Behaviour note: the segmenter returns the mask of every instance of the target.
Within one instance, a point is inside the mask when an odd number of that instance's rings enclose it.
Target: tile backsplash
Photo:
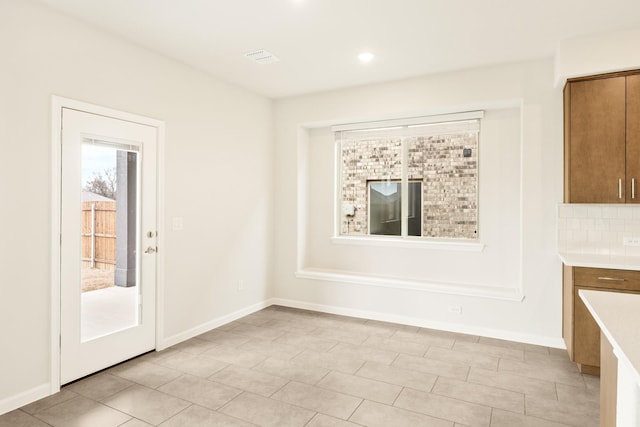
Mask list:
[[[640,256],[640,206],[632,205],[585,204],[560,204],[558,208],[558,248],[559,252],[619,256]]]

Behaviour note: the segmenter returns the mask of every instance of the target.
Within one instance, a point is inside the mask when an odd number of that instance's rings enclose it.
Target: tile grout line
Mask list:
[[[287,386],[289,384],[293,381],[289,379],[287,379],[287,382],[280,387],[269,395],[270,396],[265,396],[269,398],[270,398]]]
[[[404,386],[403,385],[400,391],[390,406],[394,407],[398,407],[396,405],[396,403],[401,394],[405,391],[406,387]],[[435,382],[434,383],[435,385]]]
[[[365,401],[367,399],[361,398],[361,400],[354,410],[351,413],[346,419],[346,421],[350,421],[350,420],[355,413],[361,406]]]
[[[431,348],[434,346],[431,345],[427,345],[427,346],[424,352],[420,357],[426,358],[426,356]]]
[[[305,423],[303,427],[306,427],[310,425],[317,416],[320,413],[316,411],[314,415]]]
[[[220,412],[226,415],[229,415],[225,413],[221,411],[232,402],[237,399],[244,394],[250,392],[247,392],[243,390],[239,393],[231,399],[216,409],[215,410],[216,412]]]
[[[191,404],[185,408],[181,410],[175,414],[164,420],[159,423],[158,425],[166,422],[173,418],[179,414],[183,413],[183,412],[192,407],[196,404],[192,402],[190,402]],[[138,418],[132,415],[133,419],[138,419]],[[143,420],[141,420],[144,422],[147,422]],[[130,420],[126,421],[129,422]]]

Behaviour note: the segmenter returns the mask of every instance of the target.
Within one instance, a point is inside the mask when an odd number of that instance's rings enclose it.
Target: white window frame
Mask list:
[[[341,235],[342,207],[342,153],[340,141],[336,140],[335,147],[334,184],[334,232],[331,241],[335,244],[399,247],[409,247],[445,250],[468,251],[482,251],[485,246],[480,240],[480,218],[479,201],[476,216],[478,223],[478,234],[476,239],[452,238],[437,238],[421,236],[407,236],[407,219],[402,218],[402,232],[400,236],[375,235]],[[445,125],[451,122],[458,122],[474,120],[480,121],[484,116],[484,111],[471,111],[458,113],[388,120],[353,123],[332,126],[332,132],[368,130],[375,129],[379,130],[401,128],[399,127],[414,128],[434,124],[440,124]],[[402,194],[408,194],[408,152],[405,138],[402,142],[403,163],[402,174]],[[406,212],[408,207],[408,198],[403,196],[401,212]],[[478,159],[478,174],[476,178],[478,185],[477,196],[479,200],[479,174],[480,167]],[[421,224],[421,234],[424,234],[424,224]],[[367,232],[370,233],[369,224],[367,224]],[[368,212],[367,223],[371,220]],[[369,201],[367,201],[367,209],[369,209]],[[421,193],[421,199],[425,196]],[[426,215],[423,210],[422,215]]]

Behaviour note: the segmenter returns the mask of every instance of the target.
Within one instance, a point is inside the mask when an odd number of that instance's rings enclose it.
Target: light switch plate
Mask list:
[[[172,230],[175,231],[179,231],[184,229],[184,224],[183,217],[173,217],[172,220]]]

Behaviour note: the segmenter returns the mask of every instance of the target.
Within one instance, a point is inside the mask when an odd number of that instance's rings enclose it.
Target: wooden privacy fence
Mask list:
[[[81,246],[82,256],[82,268],[95,268],[103,270],[111,271],[115,270],[116,258],[116,201],[88,201],[82,203],[82,242]]]

